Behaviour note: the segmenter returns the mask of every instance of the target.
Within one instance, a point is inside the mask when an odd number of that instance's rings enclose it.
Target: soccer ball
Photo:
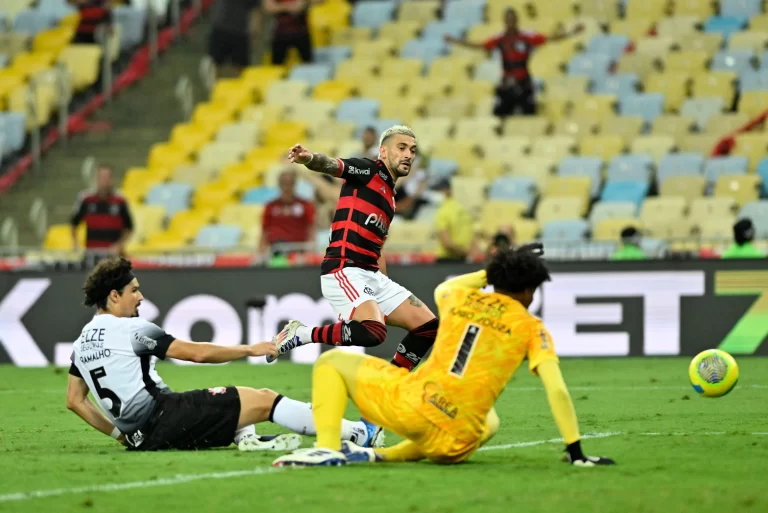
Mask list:
[[[727,352],[717,349],[709,349],[700,353],[693,358],[689,366],[689,379],[695,391],[702,396],[712,398],[721,397],[727,394],[736,386],[739,376],[739,368],[734,358]]]

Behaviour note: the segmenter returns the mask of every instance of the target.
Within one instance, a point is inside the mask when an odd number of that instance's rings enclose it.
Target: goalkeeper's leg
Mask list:
[[[426,457],[419,445],[409,440],[405,440],[391,447],[376,449],[375,452],[378,460],[388,462],[405,462],[418,461]]]

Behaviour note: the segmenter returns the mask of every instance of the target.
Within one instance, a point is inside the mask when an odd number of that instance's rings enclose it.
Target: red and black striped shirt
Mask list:
[[[514,35],[505,33],[487,40],[483,45],[486,50],[491,50],[498,49],[501,54],[503,62],[504,78],[513,78],[519,81],[526,81],[530,80],[528,65],[529,58],[535,48],[545,43],[548,39],[545,35],[534,32],[520,31]]]
[[[357,267],[374,271],[379,269],[378,260],[395,212],[395,203],[394,180],[382,161],[362,158],[338,159],[339,171],[337,176],[344,179],[331,228],[329,244],[321,268],[321,274],[328,274],[345,267]]]
[[[76,203],[74,213],[71,219],[71,225],[75,227],[84,221],[87,227],[86,242],[86,248],[108,248],[120,239],[124,230],[133,230],[133,221],[126,201],[122,196],[114,194],[104,197],[94,193],[83,193]]]

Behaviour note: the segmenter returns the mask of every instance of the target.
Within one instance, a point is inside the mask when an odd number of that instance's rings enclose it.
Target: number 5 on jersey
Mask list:
[[[97,393],[101,399],[111,399],[112,406],[108,409],[115,419],[120,417],[122,403],[117,395],[110,389],[102,387],[99,382],[99,379],[106,377],[106,373],[104,367],[100,367],[90,371],[90,376],[94,384],[94,388],[96,389]]]

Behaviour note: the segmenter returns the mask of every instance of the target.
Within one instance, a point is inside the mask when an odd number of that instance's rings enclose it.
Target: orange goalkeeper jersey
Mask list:
[[[449,281],[438,287],[435,297],[439,312],[440,324],[431,355],[423,364],[405,378],[410,392],[402,396],[437,426],[459,438],[470,439],[481,435],[487,414],[525,358],[529,359],[529,368],[535,375],[538,364],[548,360],[558,361],[550,336],[540,319],[530,314],[521,303],[505,295],[493,293],[485,293],[475,288],[452,286]]]

